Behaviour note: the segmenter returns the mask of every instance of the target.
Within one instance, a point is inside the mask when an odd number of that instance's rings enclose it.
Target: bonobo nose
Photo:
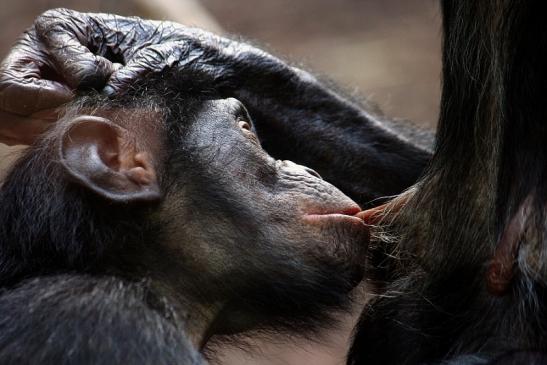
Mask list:
[[[291,161],[287,160],[282,160],[284,161],[280,161],[284,168],[289,170],[293,170],[301,173],[304,172],[316,177],[322,180],[322,177],[314,170],[305,166],[297,164]]]

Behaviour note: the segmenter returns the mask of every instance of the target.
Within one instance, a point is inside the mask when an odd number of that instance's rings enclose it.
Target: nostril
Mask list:
[[[305,166],[305,170],[310,174],[322,180],[322,178],[320,174],[314,170],[310,168],[306,167]]]

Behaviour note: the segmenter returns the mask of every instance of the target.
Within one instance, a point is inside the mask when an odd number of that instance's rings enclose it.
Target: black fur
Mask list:
[[[386,223],[383,234],[395,244],[388,251],[392,258],[392,277],[384,293],[365,308],[349,358],[349,364],[484,364],[544,364],[547,350],[546,270],[545,225],[547,138],[545,101],[547,80],[547,29],[544,25],[545,3],[540,1],[447,1],[443,3],[444,38],[442,103],[435,152],[431,167],[406,206],[390,225]],[[531,215],[525,219],[517,252],[510,262],[514,276],[508,284],[508,292],[497,296],[486,289],[488,270],[504,231],[529,195]],[[510,350],[537,352],[503,356]]]
[[[123,97],[112,101],[97,96],[83,97],[67,108],[66,116],[51,131],[28,150],[12,169],[0,190],[0,287],[0,363],[18,363],[105,364],[110,363],[199,364],[203,359],[186,337],[187,321],[204,313],[180,308],[182,304],[226,302],[217,318],[208,326],[202,346],[213,336],[239,334],[245,331],[282,331],[293,334],[310,335],[319,329],[334,325],[333,312],[347,309],[350,301],[349,292],[361,278],[365,236],[343,227],[314,228],[298,222],[294,203],[302,199],[324,205],[330,202],[348,204],[349,200],[333,187],[301,168],[285,170],[259,147],[235,128],[233,114],[209,114],[204,105],[223,101],[204,85],[180,75],[165,74],[147,79]],[[97,195],[70,177],[59,160],[59,137],[73,117],[81,114],[104,115],[115,121],[139,123],[139,116],[155,114],[164,156],[158,173],[164,199],[153,203],[118,203]],[[199,251],[203,245],[216,256],[210,260]],[[285,189],[291,198],[277,202],[275,197],[283,195]],[[270,198],[260,199],[263,190]],[[224,276],[215,273],[227,270]]]

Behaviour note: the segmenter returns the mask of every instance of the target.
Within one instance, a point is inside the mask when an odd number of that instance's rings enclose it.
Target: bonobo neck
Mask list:
[[[128,276],[135,280],[140,280],[148,282],[160,299],[166,301],[183,320],[186,334],[193,345],[199,349],[203,348],[212,334],[212,327],[221,311],[224,304],[223,298],[217,296],[205,282],[208,280],[200,280],[201,276],[199,272],[193,272],[180,263],[180,259],[177,255],[167,251],[163,242],[152,241],[137,250],[135,255],[125,253],[122,257],[113,257],[114,262],[111,264],[106,260],[107,271],[113,275],[122,277]]]

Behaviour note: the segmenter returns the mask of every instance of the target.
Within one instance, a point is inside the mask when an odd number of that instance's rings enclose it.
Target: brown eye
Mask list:
[[[241,130],[243,130],[243,133],[255,144],[259,146],[260,146],[258,139],[254,132],[252,130],[251,124],[245,120],[239,119],[238,121],[238,125]]]
[[[245,121],[241,120],[238,122],[238,126],[242,129],[249,131],[251,131],[251,127],[249,123]]]

